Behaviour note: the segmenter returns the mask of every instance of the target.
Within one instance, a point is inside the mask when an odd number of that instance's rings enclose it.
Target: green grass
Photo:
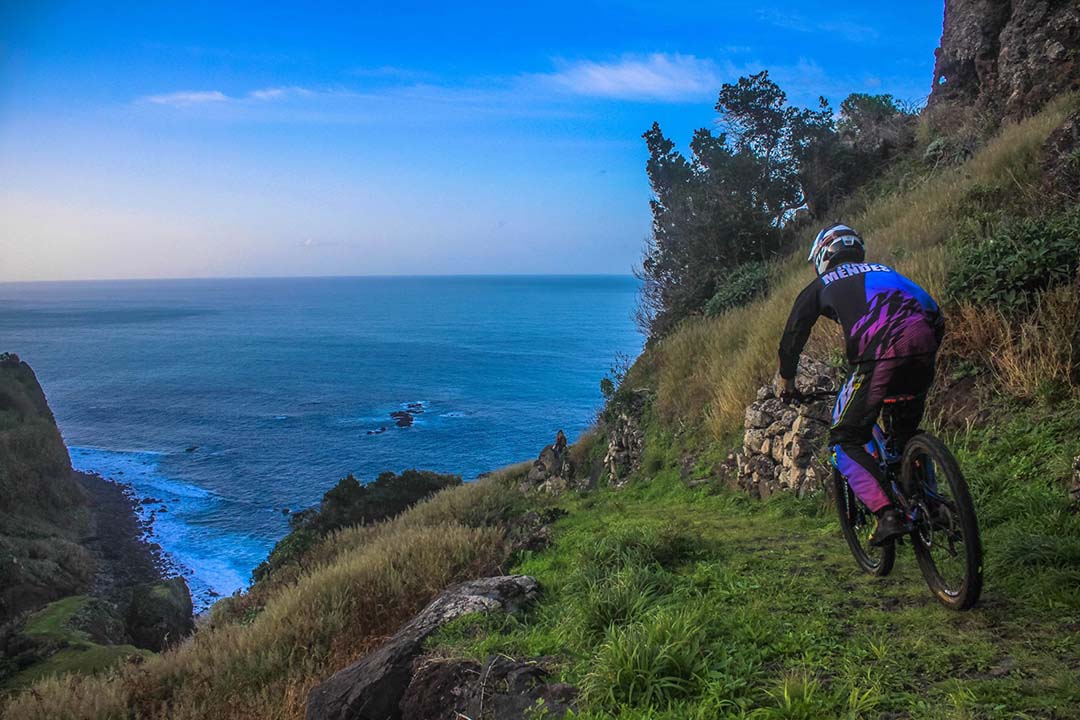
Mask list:
[[[563,679],[584,689],[580,718],[756,718],[878,717],[890,713],[916,718],[1080,718],[1080,517],[1069,511],[1065,483],[1072,457],[1080,453],[1080,402],[1020,412],[1001,425],[951,438],[974,491],[986,547],[986,589],[979,607],[963,614],[947,610],[930,595],[908,546],[901,549],[896,570],[885,580],[860,574],[850,556],[826,498],[777,497],[761,504],[727,491],[687,490],[673,467],[662,468],[651,482],[562,501],[570,514],[557,523],[557,542],[550,550],[523,558],[514,570],[538,577],[546,591],[542,603],[523,619],[464,618],[443,631],[432,644],[442,654],[482,658],[494,652],[518,656],[549,654],[564,658]]]
[[[23,634],[44,638],[66,640],[88,640],[89,636],[83,631],[69,627],[69,624],[81,610],[88,606],[93,600],[88,596],[82,595],[75,595],[59,600],[48,605],[28,618],[23,629]]]
[[[93,642],[89,633],[79,627],[81,613],[93,618],[97,613],[96,604],[102,602],[89,596],[75,595],[53,602],[28,617],[21,631],[27,637],[60,649],[9,678],[3,685],[3,689],[10,690],[26,687],[44,678],[70,673],[91,674],[100,673],[132,657],[152,658],[153,653],[128,644],[114,645],[104,645]]]
[[[129,645],[101,645],[93,643],[79,643],[54,654],[15,676],[8,684],[8,689],[13,689],[26,687],[46,678],[71,673],[83,675],[91,675],[104,672],[121,663],[136,658],[151,658],[155,653]]]

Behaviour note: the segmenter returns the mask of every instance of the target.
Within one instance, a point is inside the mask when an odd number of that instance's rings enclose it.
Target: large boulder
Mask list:
[[[422,658],[418,663],[412,680],[401,702],[402,718],[421,720],[459,720],[464,717],[491,720],[518,720],[531,717],[561,718],[573,709],[577,694],[576,688],[565,683],[549,682],[553,660],[547,657],[522,660],[517,660],[501,656],[492,656],[482,664],[466,659]]]
[[[433,633],[448,622],[468,614],[499,612],[515,612],[534,601],[539,591],[537,582],[526,575],[493,577],[462,583],[445,590],[380,648],[341,670],[310,691],[306,716],[310,720],[395,720],[402,717],[400,703],[412,678],[414,660],[421,654],[424,641]]]
[[[164,581],[137,585],[132,588],[126,618],[128,632],[135,646],[159,652],[180,641],[194,630],[193,605],[189,588],[183,577],[177,576]]]
[[[569,457],[569,453],[566,447],[558,447],[554,445],[549,445],[544,448],[521,484],[521,490],[526,491],[534,489],[553,494],[559,494],[570,487],[574,479],[574,469]]]

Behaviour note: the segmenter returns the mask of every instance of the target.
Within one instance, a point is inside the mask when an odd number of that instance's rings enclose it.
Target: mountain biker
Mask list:
[[[842,325],[851,373],[837,397],[829,439],[832,463],[848,482],[853,492],[877,516],[876,526],[868,541],[878,546],[910,531],[910,526],[883,489],[884,476],[867,447],[885,396],[901,394],[915,396],[914,401],[898,405],[893,421],[899,452],[916,432],[923,415],[927,393],[933,381],[936,355],[945,326],[938,304],[924,289],[886,265],[865,262],[864,242],[854,229],[840,223],[824,228],[814,240],[808,259],[818,275],[795,300],[779,348],[778,394],[785,400],[799,396],[794,380],[800,354],[818,317],[824,315]]]

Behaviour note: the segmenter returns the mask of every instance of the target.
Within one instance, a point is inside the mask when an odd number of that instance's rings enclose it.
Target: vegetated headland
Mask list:
[[[686,157],[656,124],[646,132],[655,224],[641,269],[644,288],[639,319],[650,340],[634,363],[617,363],[601,384],[607,402],[595,428],[567,447],[556,441],[532,460],[462,485],[459,478],[420,471],[387,474],[366,485],[348,477],[327,493],[320,507],[299,515],[245,592],[219,601],[193,631],[166,633],[156,649],[132,642],[134,613],[112,595],[93,595],[92,555],[82,526],[56,526],[57,510],[88,507],[86,490],[74,482],[43,398],[24,365],[7,358],[0,388],[6,632],[12,643],[38,642],[23,668],[6,665],[5,718],[561,718],[1080,718],[1080,53],[1080,10],[1071,4],[948,1],[930,102],[916,111],[885,95],[851,95],[836,108],[793,108],[766,72],[721,87],[716,105],[726,132],[697,131]],[[945,609],[926,589],[907,546],[887,579],[860,574],[843,542],[828,492],[822,442],[806,448],[786,426],[769,434],[771,465],[748,464],[748,408],[775,373],[776,345],[792,300],[809,278],[803,252],[821,225],[840,218],[866,237],[870,259],[892,265],[930,290],[943,304],[948,326],[926,424],[954,449],[971,487],[987,554],[982,603],[964,614]],[[840,374],[835,331],[822,323],[810,340],[802,382]],[[100,605],[106,618],[87,623],[70,606]],[[10,576],[37,590],[8,594]],[[15,453],[33,445],[35,458]]]

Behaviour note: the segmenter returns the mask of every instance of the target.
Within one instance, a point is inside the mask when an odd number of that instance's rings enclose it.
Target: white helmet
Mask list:
[[[865,257],[865,247],[862,239],[853,229],[845,225],[837,223],[822,230],[817,236],[811,247],[807,260],[814,265],[816,271],[819,275],[824,274],[835,259],[842,254],[850,257],[852,261],[861,262]]]

